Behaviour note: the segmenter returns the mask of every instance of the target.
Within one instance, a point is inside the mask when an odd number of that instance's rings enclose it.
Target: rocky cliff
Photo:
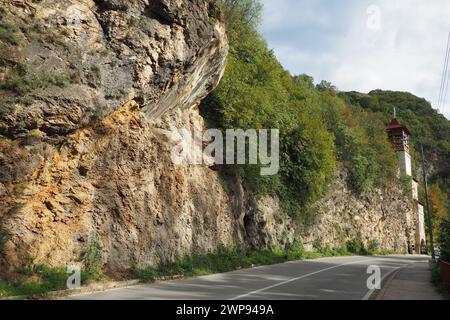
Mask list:
[[[405,251],[409,231],[407,222],[412,208],[399,185],[363,196],[356,196],[347,187],[343,176],[338,177],[331,191],[319,204],[317,219],[310,226],[300,226],[281,210],[278,199],[266,198],[256,201],[244,191],[239,181],[232,181],[233,192],[226,192],[219,174],[206,166],[175,166],[170,157],[173,144],[169,133],[176,128],[204,127],[196,106],[219,82],[224,68],[228,47],[220,11],[209,1],[158,0],[12,1],[2,3],[0,32],[0,101],[0,227],[11,235],[0,255],[2,270],[13,270],[31,261],[56,266],[83,263],[83,255],[94,245],[101,248],[104,269],[115,271],[172,260],[177,254],[203,253],[215,248],[240,243],[260,248],[287,244],[299,237],[309,250],[318,242],[330,247],[337,246],[347,239],[358,238],[367,243],[376,239],[385,250]]]
[[[269,246],[283,245],[291,242],[295,239],[300,239],[306,250],[313,251],[328,248],[337,248],[345,246],[348,240],[360,240],[366,248],[376,243],[377,249],[400,253],[407,253],[407,243],[415,244],[415,230],[417,222],[417,212],[412,200],[405,192],[403,186],[394,182],[388,187],[383,189],[376,189],[362,195],[357,195],[348,184],[345,170],[340,168],[328,192],[312,209],[314,213],[312,219],[303,224],[290,217],[282,210],[278,199],[269,197],[264,198],[257,202],[246,214],[246,219],[251,222],[247,224],[246,231],[248,235],[247,239],[256,246]]]
[[[0,162],[1,226],[13,236],[4,247],[3,264],[14,268],[24,263],[24,256],[33,257],[35,263],[64,264],[78,259],[92,242],[99,243],[104,253],[104,262],[112,268],[127,267],[134,263],[154,263],[166,258],[172,258],[177,251],[187,252],[197,248],[207,249],[232,242],[234,219],[225,196],[212,172],[198,168],[174,169],[168,155],[162,128],[177,125],[189,127],[197,115],[189,111],[216,86],[223,72],[228,46],[220,11],[209,1],[158,0],[154,1],[135,0],[59,1],[2,1],[1,20],[1,75]],[[218,208],[223,197],[223,208]]]

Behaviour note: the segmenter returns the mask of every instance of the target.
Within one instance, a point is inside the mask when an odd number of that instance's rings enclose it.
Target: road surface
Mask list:
[[[341,257],[289,262],[276,265],[258,267],[221,274],[206,276],[184,280],[169,281],[143,285],[69,297],[69,299],[94,300],[159,300],[163,299],[178,300],[282,300],[299,299],[303,300],[318,299],[325,300],[329,299],[354,300],[369,299],[375,290],[369,290],[367,280],[371,274],[367,273],[369,266],[378,266],[381,271],[381,278],[386,279],[393,272],[417,262],[428,260],[426,256],[393,256],[365,257],[355,256],[353,257]]]

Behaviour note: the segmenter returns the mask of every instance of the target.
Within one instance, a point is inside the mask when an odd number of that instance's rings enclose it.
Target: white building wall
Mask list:
[[[398,153],[400,168],[401,175],[412,176],[412,168],[411,157],[408,152],[404,151],[399,151]]]
[[[417,182],[418,181],[413,180],[412,183],[412,195],[414,200],[419,200],[419,186]]]
[[[423,205],[419,204],[418,205],[418,227],[417,231],[419,240],[418,238],[419,244],[421,240],[426,240],[425,229],[424,209]]]

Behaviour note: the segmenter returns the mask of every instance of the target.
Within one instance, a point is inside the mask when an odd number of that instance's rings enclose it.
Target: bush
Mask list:
[[[136,277],[145,281],[151,282],[159,278],[166,276],[176,276],[180,275],[187,276],[205,275],[215,273],[221,273],[249,267],[256,265],[264,265],[278,263],[305,258],[306,254],[301,243],[296,239],[292,244],[288,245],[284,250],[278,249],[268,250],[249,250],[240,245],[234,246],[230,248],[221,247],[213,251],[203,255],[177,256],[174,262],[161,263],[157,268],[151,266],[144,268],[133,267],[133,272]]]
[[[306,207],[323,195],[334,174],[335,166],[335,158],[332,134],[328,131],[314,105],[306,98],[312,90],[304,79],[293,77],[282,68],[272,52],[253,26],[240,24],[238,29],[231,31],[231,47],[225,74],[219,86],[201,103],[201,112],[208,126],[223,129],[280,129],[280,171],[277,175],[261,177],[259,165],[225,166],[225,173],[241,177],[246,190],[256,195],[278,195],[282,201],[283,207],[290,215],[300,215]],[[237,11],[241,6],[237,5],[232,9]],[[228,27],[232,29],[236,26],[232,23]],[[241,1],[235,1],[238,5]]]
[[[6,229],[2,228],[0,228],[0,254],[4,253],[3,252],[4,247],[7,241],[9,241],[10,237],[11,237],[9,233]]]
[[[286,258],[289,260],[294,260],[301,259],[303,258],[305,253],[304,250],[302,243],[299,240],[295,239],[293,243],[289,245],[286,249]]]
[[[0,88],[9,90],[14,92],[20,96],[24,96],[31,91],[37,88],[39,84],[39,82],[35,75],[30,74],[29,70],[27,65],[21,63],[17,63],[12,69],[10,69],[7,73],[5,77],[5,81],[0,87]]]
[[[133,270],[134,275],[139,279],[146,282],[154,282],[158,277],[158,273],[156,269],[150,266],[147,267],[142,269],[140,268],[134,267]]]
[[[18,29],[13,25],[6,23],[2,22],[1,24],[0,22],[0,40],[3,40],[10,43],[10,44],[17,45],[20,43],[20,39],[18,35],[17,36]]]
[[[397,166],[397,159],[394,151],[387,138],[385,120],[383,114],[374,112],[365,112],[357,102],[344,95],[338,94],[332,84],[324,82],[315,87],[313,78],[306,75],[292,76],[283,68],[256,29],[259,5],[257,0],[225,1],[225,13],[230,43],[230,51],[225,73],[219,85],[201,104],[200,110],[208,127],[226,129],[275,128],[280,130],[280,171],[277,176],[261,177],[259,173],[259,166],[246,165],[240,166],[225,166],[221,172],[225,172],[229,175],[241,177],[246,191],[257,196],[265,195],[278,196],[281,200],[284,211],[304,222],[312,218],[314,211],[310,210],[314,203],[323,196],[335,174],[336,162],[340,160],[349,173],[348,177],[350,185],[359,192],[369,191],[376,187],[382,187],[395,177]],[[373,105],[377,99],[366,99],[363,105]],[[251,21],[251,23],[236,23],[236,21]]]
[[[64,268],[55,268],[44,265],[33,265],[21,270],[21,274],[17,277],[12,282],[0,281],[0,296],[25,295],[29,297],[44,297],[47,292],[55,290],[60,290],[65,288],[67,279],[67,275]]]
[[[91,243],[88,248],[84,255],[84,259],[85,271],[89,278],[94,278],[94,279],[102,277],[102,250],[100,244],[96,241]]]
[[[413,181],[412,177],[403,175],[403,176],[400,177],[400,181],[404,190],[407,195],[411,196],[412,192],[412,185]]]
[[[23,63],[18,63],[7,72],[4,83],[0,85],[0,88],[12,91],[23,98],[16,101],[27,105],[32,104],[31,97],[26,97],[26,95],[35,89],[40,88],[45,88],[52,84],[61,87],[66,87],[70,82],[69,77],[63,73],[44,73],[38,74],[30,72],[30,71],[27,65]]]
[[[368,245],[367,249],[367,253],[371,255],[375,254],[380,251],[379,250],[380,245],[378,241],[374,240],[371,240]]]
[[[362,255],[367,255],[367,250],[366,250],[364,245],[361,240],[357,239],[355,239],[347,241],[346,246],[347,251],[353,254]]]
[[[450,262],[450,221],[446,220],[445,220],[441,223],[440,230],[439,241],[441,253],[440,259],[447,262]]]

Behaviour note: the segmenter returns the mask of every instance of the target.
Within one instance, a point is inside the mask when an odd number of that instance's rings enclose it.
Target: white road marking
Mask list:
[[[304,275],[294,278],[277,283],[248,293],[229,299],[227,300],[236,300],[250,296],[264,291],[290,283],[299,280],[303,279],[316,274],[337,268],[348,265],[356,264],[371,261],[376,259],[363,259],[365,260],[360,260],[352,262],[342,264],[330,267],[323,269]]]

